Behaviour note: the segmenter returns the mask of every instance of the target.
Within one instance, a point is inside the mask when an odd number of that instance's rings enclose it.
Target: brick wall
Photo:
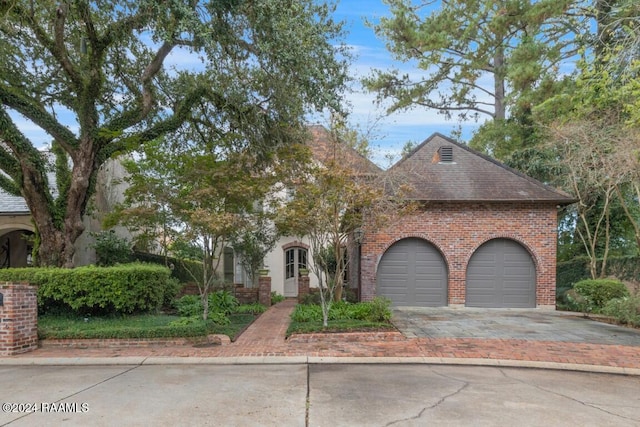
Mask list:
[[[448,305],[465,305],[465,278],[467,265],[472,255],[483,243],[496,238],[508,238],[518,242],[530,252],[536,268],[536,299],[538,307],[555,307],[555,276],[557,233],[557,209],[555,204],[540,203],[430,203],[417,213],[400,219],[379,230],[366,232],[362,248],[362,279],[361,296],[362,300],[371,300],[376,294],[376,271],[380,260],[385,251],[394,243],[404,238],[413,237],[423,238],[439,249],[448,266]]]
[[[0,292],[3,296],[3,304],[0,308],[0,356],[8,356],[31,351],[36,349],[38,345],[37,328],[37,286],[21,283],[2,283],[0,286]]]
[[[246,288],[242,285],[235,285],[231,291],[241,304],[252,304],[258,302],[258,288]],[[184,284],[176,297],[179,298],[185,295],[201,295],[197,284],[194,283]],[[211,289],[210,292],[211,294],[219,289]]]

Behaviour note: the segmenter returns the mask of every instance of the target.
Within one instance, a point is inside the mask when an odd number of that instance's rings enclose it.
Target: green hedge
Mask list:
[[[556,283],[559,288],[570,288],[576,283],[585,279],[591,279],[589,271],[589,260],[585,257],[581,257],[570,261],[558,263],[556,271]],[[608,258],[607,263],[606,276],[612,276],[621,280],[640,281],[640,257],[636,256],[628,256],[624,257],[612,257]],[[598,261],[598,269],[600,269],[601,261]]]
[[[170,265],[174,267],[171,270],[171,275],[182,283],[195,282],[191,273],[197,277],[202,277],[202,264],[196,261],[184,261],[171,257],[165,257],[161,255],[135,251],[133,255],[134,259],[141,262],[163,265]]]
[[[590,279],[583,280],[575,284],[573,288],[578,295],[584,298],[587,311],[592,311],[599,312],[606,306],[609,301],[615,299],[629,296],[629,293],[625,285],[621,281],[610,279],[597,279],[595,280]]]
[[[52,268],[21,268],[0,270],[0,281],[25,281],[38,285],[38,303],[42,312],[55,309],[83,314],[115,314],[148,312],[157,310],[172,292],[175,296],[176,287],[175,280],[171,280],[169,268],[151,264],[132,263],[110,267],[85,266],[72,269]]]

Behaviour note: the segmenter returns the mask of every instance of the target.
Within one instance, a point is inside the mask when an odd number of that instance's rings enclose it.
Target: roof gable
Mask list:
[[[462,144],[440,134],[435,133],[389,169],[390,173],[402,176],[411,189],[408,198],[416,200],[435,201],[542,201],[564,204],[572,203],[573,199],[563,192],[554,189]]]
[[[312,153],[313,158],[321,163],[327,163],[334,155],[332,136],[328,130],[320,125],[308,126],[311,138],[307,143]],[[341,157],[341,164],[353,169],[357,173],[366,175],[370,174],[374,175],[383,172],[380,168],[364,156],[346,144],[340,144],[341,150],[339,154]]]

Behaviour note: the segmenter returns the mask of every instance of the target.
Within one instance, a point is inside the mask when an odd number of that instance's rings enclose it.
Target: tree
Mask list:
[[[198,286],[204,310],[203,315],[205,320],[208,316],[208,295],[213,288],[223,283],[223,278],[220,274],[224,248],[236,242],[243,242],[242,238],[252,232],[255,246],[274,244],[270,241],[263,241],[258,233],[257,226],[263,218],[261,213],[254,210],[256,202],[263,200],[271,190],[275,181],[274,168],[265,168],[262,159],[243,148],[226,147],[219,141],[211,141],[206,133],[194,132],[183,133],[184,140],[149,144],[145,145],[145,151],[137,154],[137,160],[127,163],[129,175],[125,203],[118,211],[115,219],[125,224],[136,224],[137,229],[154,230],[169,243],[166,249],[185,264],[185,268]],[[188,268],[187,261],[199,261],[201,268],[195,270]],[[178,250],[178,246],[192,248],[189,253],[198,254],[194,257],[183,250]],[[162,177],[162,185],[158,185],[157,177]],[[205,138],[201,141],[197,140],[196,134]]]
[[[292,184],[295,190],[293,199],[280,207],[277,224],[283,235],[292,235],[308,238],[312,260],[309,266],[311,271],[318,279],[324,326],[328,326],[328,314],[333,302],[341,300],[345,274],[352,258],[348,252],[354,249],[354,233],[359,229],[375,229],[389,217],[400,213],[399,204],[385,193],[383,177],[378,168],[357,153],[354,148],[354,134],[345,128],[342,121],[335,118],[327,147],[321,151],[323,155],[315,155],[304,173],[300,173]]]
[[[554,184],[561,185],[579,199],[574,211],[577,222],[574,229],[590,260],[590,270],[593,277],[606,275],[607,256],[615,246],[640,249],[640,207],[635,196],[638,186],[638,151],[640,147],[640,136],[635,106],[639,105],[640,93],[636,79],[640,65],[636,60],[623,69],[611,66],[610,61],[617,61],[615,55],[618,49],[602,48],[597,56],[592,55],[579,64],[579,74],[570,90],[549,100],[537,107],[535,113],[544,127],[547,143],[539,153],[553,153],[542,160],[551,168],[561,168],[552,179]],[[534,165],[544,158],[538,156],[537,160],[529,163]]]
[[[508,105],[527,97],[530,92],[556,71],[562,61],[576,53],[579,40],[571,36],[580,31],[580,21],[574,22],[566,12],[573,6],[574,0],[514,1],[475,0],[469,1],[444,0],[438,1],[384,0],[390,7],[392,17],[382,19],[374,27],[376,34],[386,40],[388,49],[398,60],[415,63],[420,72],[400,75],[397,70],[377,71],[364,81],[367,88],[378,93],[379,100],[391,99],[392,103],[389,112],[418,106],[433,109],[449,117],[456,113],[461,119],[484,116],[500,121],[507,119]]]
[[[345,54],[336,40],[342,36],[341,26],[331,19],[332,7],[307,0],[295,2],[280,0],[167,2],[152,0],[121,0],[64,2],[54,1],[4,0],[0,2],[0,170],[0,187],[11,194],[24,196],[39,236],[38,262],[42,265],[73,266],[74,243],[84,229],[82,218],[95,185],[96,172],[108,158],[131,151],[162,136],[181,132],[186,121],[212,127],[211,133],[226,133],[231,127],[237,144],[253,147],[258,153],[291,141],[286,130],[300,125],[305,112],[330,106],[339,109],[339,95],[345,83]],[[56,146],[57,190],[48,181],[48,161],[27,136],[19,120],[23,118],[46,133]],[[178,56],[170,66],[171,55]]]

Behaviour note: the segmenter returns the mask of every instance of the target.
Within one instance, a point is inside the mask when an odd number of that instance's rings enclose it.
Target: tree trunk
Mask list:
[[[51,266],[69,268],[73,267],[73,258],[75,251],[75,242],[85,229],[82,219],[87,203],[90,183],[94,172],[94,165],[95,153],[91,150],[86,153],[79,152],[73,165],[71,182],[66,197],[66,205],[64,213],[56,212],[57,206],[47,195],[49,190],[42,174],[33,164],[23,163],[23,195],[32,215],[33,221],[40,237],[40,244],[37,255],[36,264],[42,266]],[[56,218],[60,218],[59,223],[55,222]]]
[[[495,107],[494,120],[504,120],[506,116],[506,108],[504,103],[505,99],[505,83],[504,50],[502,47],[498,47],[494,59],[494,89]]]

